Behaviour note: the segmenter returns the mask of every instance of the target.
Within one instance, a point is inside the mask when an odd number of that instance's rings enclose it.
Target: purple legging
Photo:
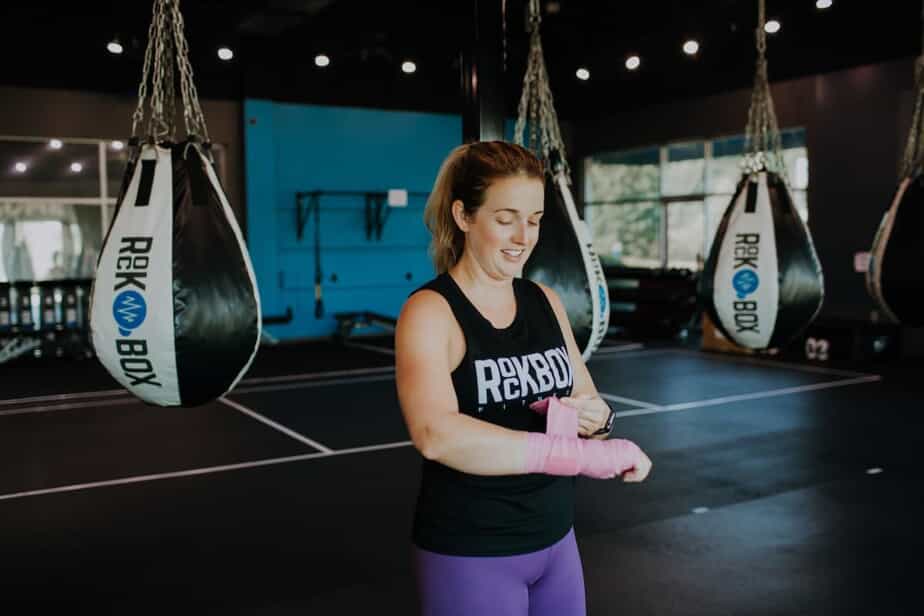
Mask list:
[[[583,573],[573,529],[564,538],[548,548],[522,555],[490,557],[477,557],[444,555],[414,547],[421,611],[421,616],[502,616],[584,616],[586,612]]]

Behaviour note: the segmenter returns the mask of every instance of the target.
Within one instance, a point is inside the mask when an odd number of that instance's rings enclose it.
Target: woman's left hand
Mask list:
[[[587,394],[581,394],[574,397],[567,397],[561,398],[561,403],[577,410],[579,423],[579,435],[584,436],[590,436],[600,429],[604,427],[610,412],[610,408],[606,402],[599,397],[594,397]]]

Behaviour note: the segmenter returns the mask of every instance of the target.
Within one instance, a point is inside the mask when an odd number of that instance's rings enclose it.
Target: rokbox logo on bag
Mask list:
[[[734,318],[737,333],[748,331],[759,333],[758,301],[746,299],[757,291],[760,283],[759,277],[757,273],[758,265],[760,233],[737,233],[734,250],[734,273],[732,279],[732,284],[738,300],[733,302]]]
[[[120,242],[119,255],[116,262],[113,309],[113,315],[120,337],[115,339],[116,352],[120,358],[120,365],[123,372],[130,381],[130,386],[145,384],[162,387],[161,383],[157,382],[153,364],[149,358],[148,341],[143,338],[130,338],[144,322],[147,316],[147,303],[143,294],[146,290],[145,281],[150,260],[149,256],[153,242],[152,237],[123,237]]]

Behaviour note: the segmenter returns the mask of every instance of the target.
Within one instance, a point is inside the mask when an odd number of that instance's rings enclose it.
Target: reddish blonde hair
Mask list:
[[[424,210],[424,221],[432,236],[430,251],[437,273],[444,273],[459,261],[464,248],[465,234],[457,225],[452,215],[452,203],[457,200],[462,202],[467,216],[472,217],[483,204],[488,187],[496,180],[513,176],[544,180],[544,170],[542,162],[528,150],[521,146],[501,141],[486,141],[462,145],[451,151],[441,166]]]

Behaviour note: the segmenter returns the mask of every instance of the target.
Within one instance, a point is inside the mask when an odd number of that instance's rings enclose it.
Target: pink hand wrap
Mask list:
[[[530,432],[527,436],[527,450],[526,473],[541,473],[553,475],[572,476],[580,474],[594,478],[609,479],[634,468],[641,452],[637,446],[630,441],[622,439],[598,440],[586,440],[576,437],[568,437]]]
[[[527,434],[527,449],[526,472],[566,476],[572,476],[580,474],[594,478],[608,479],[634,468],[642,452],[633,442],[624,439],[586,440],[578,437],[578,422],[577,413],[574,409],[562,404],[557,398],[549,398],[529,406],[537,412],[547,414],[547,430],[545,434],[531,432]]]
[[[559,399],[555,397],[550,397],[534,403],[530,405],[531,409],[540,414],[547,415],[547,423],[546,434],[550,435],[569,436],[578,436],[579,423],[576,410],[561,403]]]

